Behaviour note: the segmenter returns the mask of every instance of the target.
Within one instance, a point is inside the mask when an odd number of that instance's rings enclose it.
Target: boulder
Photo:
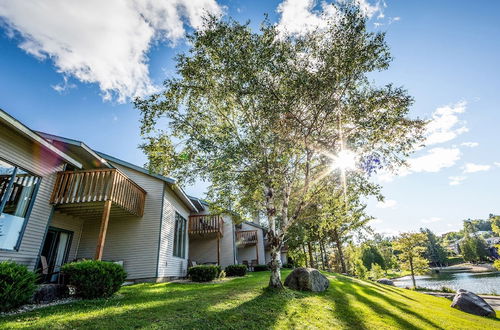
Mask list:
[[[376,282],[381,284],[395,286],[394,282],[392,280],[384,278],[380,279],[379,278]]]
[[[316,269],[300,267],[293,270],[287,277],[285,281],[284,285],[292,289],[302,291],[324,292],[329,286],[329,280],[322,274]]]
[[[471,292],[465,291],[467,290],[460,289],[454,297],[451,307],[458,309],[464,312],[472,314],[481,316],[494,317],[496,316],[495,312],[491,306],[482,298]]]

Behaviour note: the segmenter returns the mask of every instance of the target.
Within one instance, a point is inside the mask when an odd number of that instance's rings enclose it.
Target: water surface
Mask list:
[[[417,286],[422,287],[439,290],[444,286],[454,290],[463,289],[476,293],[487,294],[500,294],[500,272],[489,272],[479,273],[465,272],[441,272],[436,274],[420,276],[416,276],[416,282]],[[405,287],[412,286],[411,276],[406,276],[401,278],[394,280],[395,285],[399,287]]]

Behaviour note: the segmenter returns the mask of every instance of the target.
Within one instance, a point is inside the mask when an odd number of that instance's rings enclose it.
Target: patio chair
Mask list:
[[[60,271],[55,272],[51,272],[49,271],[49,267],[46,256],[41,255],[40,258],[41,267],[40,271],[43,276],[43,282],[52,282],[52,277],[57,274],[57,283],[61,285],[61,280]]]
[[[249,266],[249,264],[247,260],[243,260],[242,263],[242,264],[246,266],[248,270],[250,269]]]

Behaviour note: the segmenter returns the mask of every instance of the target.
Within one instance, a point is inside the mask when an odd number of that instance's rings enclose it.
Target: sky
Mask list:
[[[161,89],[162,80],[175,75],[175,56],[189,48],[184,39],[185,33],[201,28],[204,12],[229,16],[243,22],[249,20],[255,29],[266,13],[284,31],[298,34],[324,23],[327,17],[335,14],[329,2],[306,0],[260,1],[173,0],[165,1],[142,0],[74,1],[52,0],[0,0],[0,107],[33,129],[80,140],[95,149],[138,165],[146,164],[146,157],[137,147],[141,142],[139,131],[139,114],[130,101],[135,96],[144,96]],[[369,224],[378,232],[390,235],[426,227],[439,234],[460,229],[463,220],[469,218],[487,218],[489,213],[500,214],[500,156],[498,144],[500,140],[500,60],[500,1],[431,0],[355,0],[369,19],[369,28],[374,31],[384,31],[394,59],[388,71],[369,75],[377,85],[391,83],[406,88],[416,101],[411,109],[411,116],[428,120],[426,147],[416,152],[409,160],[409,168],[401,169],[398,174],[380,173],[372,179],[383,186],[384,202],[369,200],[368,213],[376,218]],[[184,189],[191,194],[202,198],[207,184],[200,183]]]

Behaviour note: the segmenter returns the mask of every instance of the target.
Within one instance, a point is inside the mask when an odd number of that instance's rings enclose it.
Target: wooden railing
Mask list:
[[[116,205],[135,215],[142,216],[144,212],[144,208],[146,191],[117,169],[94,169],[96,170],[70,171],[58,172],[53,192],[51,198],[51,203],[56,205],[97,202],[111,201]]]
[[[193,215],[189,217],[189,223],[188,234],[194,234],[203,235],[213,233],[217,233],[222,235],[223,220],[221,216],[217,215]]]
[[[236,234],[236,241],[238,245],[246,245],[257,244],[258,241],[257,230],[249,230],[247,231],[237,231]]]

